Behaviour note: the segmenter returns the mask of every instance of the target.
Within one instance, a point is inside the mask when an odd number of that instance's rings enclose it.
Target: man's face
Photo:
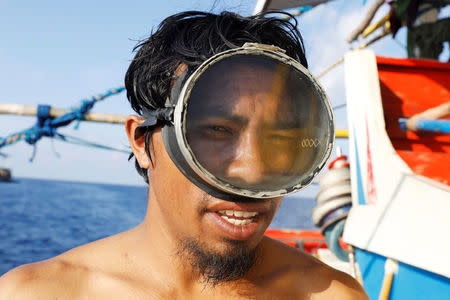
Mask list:
[[[163,144],[160,131],[156,131],[153,137],[155,166],[150,172],[150,182],[156,200],[165,217],[164,221],[167,231],[179,240],[194,239],[205,251],[220,254],[227,254],[236,249],[250,251],[256,248],[280,205],[282,197],[266,199],[251,203],[227,201],[213,197],[189,181],[177,168],[168,155]],[[266,86],[273,81],[273,75],[252,69],[244,69],[232,75],[234,80],[227,80],[221,85],[222,91],[235,91],[231,94],[223,92],[217,97],[222,103],[223,112],[231,113],[239,123],[230,123],[232,118],[214,116],[211,120],[210,116],[204,116],[199,120],[198,127],[187,133],[187,139],[200,139],[191,145],[197,153],[202,153],[201,159],[220,169],[224,177],[231,178],[235,181],[258,185],[270,179],[267,174],[278,171],[276,165],[281,169],[287,158],[276,156],[276,151],[271,152],[275,155],[272,159],[277,162],[273,167],[262,166],[260,150],[269,151],[264,145],[260,129],[268,124],[278,124],[281,120],[273,112],[285,110],[280,105],[280,97],[273,97],[273,90],[269,89],[261,90],[261,84]],[[224,128],[229,125],[240,127],[239,137],[232,142],[223,143]],[[271,126],[267,131],[273,132],[281,128]],[[216,107],[219,103],[213,101],[209,103]],[[216,147],[215,151],[209,151],[211,147]],[[219,123],[208,126],[213,121]],[[282,142],[287,143],[285,138]]]
[[[305,107],[299,107],[298,95],[289,94],[287,79],[290,68],[282,64],[262,65],[231,62],[226,61],[202,76],[193,89],[187,108],[186,125],[186,137],[193,154],[201,166],[218,179],[239,188],[261,191],[280,190],[298,183],[298,175],[303,173],[311,161],[311,151],[301,147],[301,141],[309,129],[301,120],[296,112],[300,109],[306,111]]]

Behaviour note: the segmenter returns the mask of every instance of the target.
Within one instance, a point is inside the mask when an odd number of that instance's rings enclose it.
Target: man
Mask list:
[[[127,119],[126,128],[138,171],[149,184],[148,208],[145,220],[134,229],[74,249],[49,260],[19,267],[6,274],[0,282],[0,299],[184,299],[228,299],[232,298],[257,299],[368,299],[363,290],[353,278],[329,267],[309,255],[264,236],[265,231],[282,201],[282,196],[309,183],[328,157],[332,140],[332,117],[326,97],[307,71],[301,35],[291,23],[262,15],[246,18],[230,13],[218,15],[196,12],[186,12],[167,18],[150,38],[140,43],[125,78],[128,98],[134,110],[144,117],[131,116]],[[300,141],[314,141],[315,148],[304,147]]]

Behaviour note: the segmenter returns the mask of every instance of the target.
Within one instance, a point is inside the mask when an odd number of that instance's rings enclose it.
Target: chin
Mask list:
[[[207,284],[216,285],[225,282],[234,281],[244,277],[257,260],[259,252],[257,246],[249,248],[248,241],[239,241],[228,239],[223,241],[223,243],[215,243],[215,247],[213,248],[197,239],[187,238],[180,241],[178,254],[194,271],[200,275],[200,280]]]

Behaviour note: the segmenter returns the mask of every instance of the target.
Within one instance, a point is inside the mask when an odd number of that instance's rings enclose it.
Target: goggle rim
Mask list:
[[[267,47],[259,47],[252,43],[251,46],[245,46],[238,48],[232,49],[216,54],[201,64],[189,77],[185,82],[176,102],[173,115],[173,124],[175,131],[176,140],[181,154],[188,165],[194,172],[198,176],[209,185],[225,193],[244,197],[262,199],[283,196],[299,191],[309,185],[320,172],[329,158],[333,149],[335,140],[334,127],[334,115],[330,103],[326,94],[323,89],[308,70],[298,62],[280,51],[272,50],[271,46]],[[235,186],[216,177],[203,167],[198,160],[190,147],[185,134],[186,130],[186,117],[188,102],[193,88],[196,82],[206,69],[217,62],[231,56],[242,55],[253,55],[269,57],[293,67],[305,75],[315,86],[320,97],[324,103],[329,117],[329,129],[327,146],[319,164],[317,164],[312,173],[297,184],[289,188],[283,188],[275,190],[256,191]]]

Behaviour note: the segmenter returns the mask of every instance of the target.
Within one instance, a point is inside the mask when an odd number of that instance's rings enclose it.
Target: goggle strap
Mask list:
[[[148,110],[144,108],[142,115],[146,120],[142,124],[138,126],[135,135],[135,139],[139,138],[145,131],[151,128],[156,126],[158,122],[168,123],[172,123],[174,107],[166,107],[164,108],[158,108],[154,110]]]
[[[171,89],[170,96],[166,98],[165,104],[165,108],[159,108],[150,110],[144,107],[142,109],[142,115],[146,120],[142,124],[137,127],[139,129],[136,131],[135,138],[142,136],[142,131],[154,127],[158,124],[158,120],[164,123],[173,124],[173,116],[174,108],[176,104],[187,75],[188,71],[184,71],[181,75],[177,77],[173,86]]]

